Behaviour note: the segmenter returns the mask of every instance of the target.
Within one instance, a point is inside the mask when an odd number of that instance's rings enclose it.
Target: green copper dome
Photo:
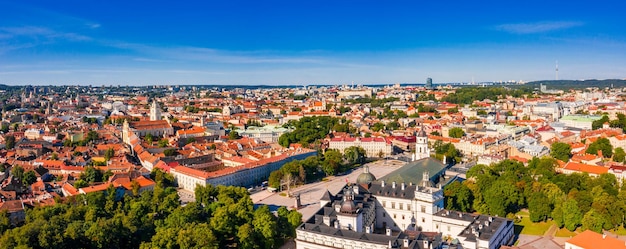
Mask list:
[[[369,168],[368,166],[364,166],[364,172],[360,174],[357,178],[356,183],[359,184],[368,184],[376,180],[376,178],[373,174],[369,172]]]

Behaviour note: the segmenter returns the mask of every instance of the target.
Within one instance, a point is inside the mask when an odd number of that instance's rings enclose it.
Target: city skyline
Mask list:
[[[601,1],[589,7],[582,2],[554,3],[526,2],[517,4],[501,3],[480,6],[467,2],[441,4],[404,2],[386,3],[366,2],[273,2],[272,6],[262,2],[188,3],[174,6],[168,3],[124,2],[92,3],[82,6],[61,2],[38,1],[30,4],[0,3],[0,12],[4,17],[0,22],[0,83],[41,85],[58,84],[112,84],[135,85],[162,84],[254,84],[277,85],[358,84],[422,82],[429,76],[437,82],[525,81],[555,79],[555,67],[558,60],[559,79],[623,79],[626,64],[626,20],[620,13],[619,2]]]

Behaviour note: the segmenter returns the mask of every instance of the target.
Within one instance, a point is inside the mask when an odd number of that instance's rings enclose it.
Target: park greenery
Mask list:
[[[598,120],[593,121],[592,124],[592,129],[594,130],[599,129],[603,127],[604,123],[608,123],[610,128],[617,128],[622,129],[625,133],[626,131],[626,115],[621,113],[620,113],[616,115],[617,119],[612,120],[609,119],[608,115],[604,115]]]
[[[601,152],[603,156],[607,158],[611,158],[613,151],[613,147],[610,142],[608,138],[598,138],[597,140],[591,143],[588,147],[586,151],[586,153],[597,155]]]
[[[626,220],[623,214],[626,210],[626,189],[620,186],[613,174],[603,174],[594,178],[585,173],[557,174],[554,169],[557,164],[556,159],[546,157],[531,159],[526,167],[518,161],[506,160],[489,166],[485,165],[477,165],[471,168],[467,173],[468,180],[461,183],[452,183],[444,188],[445,202],[446,208],[456,210],[502,216],[514,218],[514,214],[523,209],[528,209],[530,220],[534,222],[552,220],[560,227],[564,227],[571,231],[580,227],[598,232],[618,228],[626,224]]]
[[[313,117],[304,117],[298,120],[291,120],[283,127],[295,129],[291,132],[287,132],[280,136],[278,142],[281,146],[286,147],[293,143],[300,143],[305,147],[314,142],[327,136],[331,130],[338,132],[355,132],[353,127],[350,126],[348,120],[323,116],[317,116]]]
[[[464,136],[465,134],[464,130],[462,128],[458,127],[453,127],[455,128],[450,128],[448,131],[448,136],[454,138],[460,138]]]
[[[343,101],[343,102],[351,104],[370,104],[371,107],[381,107],[385,106],[385,104],[399,100],[399,98],[392,97],[379,99],[380,98],[371,98],[367,97],[365,98],[347,99]]]
[[[486,87],[482,88],[476,87],[467,87],[458,89],[453,93],[449,94],[441,99],[442,102],[448,102],[456,104],[471,104],[475,101],[482,101],[486,99],[494,100],[506,98],[506,96],[511,96],[516,98],[524,96],[532,93],[532,89],[528,88],[513,89],[509,89],[504,87]]]
[[[172,176],[157,170],[151,174],[157,183],[153,191],[145,191],[141,193],[137,190],[120,198],[115,187],[111,186],[104,192],[97,192],[84,195],[72,196],[64,200],[57,199],[58,203],[53,206],[36,207],[27,211],[25,222],[16,227],[11,227],[6,211],[0,213],[0,248],[169,248],[173,249],[184,248],[275,248],[283,244],[285,240],[295,236],[295,227],[301,223],[302,216],[294,210],[290,211],[283,207],[278,210],[276,215],[272,214],[266,205],[255,209],[246,189],[240,187],[210,186],[196,188],[196,202],[181,205],[175,188],[171,187],[174,180]]]
[[[567,143],[560,142],[556,142],[551,145],[550,154],[553,158],[560,160],[564,162],[568,162],[572,155],[571,154],[571,145]]]

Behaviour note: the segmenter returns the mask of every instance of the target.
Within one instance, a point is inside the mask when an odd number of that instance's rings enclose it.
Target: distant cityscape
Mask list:
[[[606,88],[580,85],[569,90],[553,89],[554,83],[536,82],[523,84],[463,86],[451,84],[435,84],[429,77],[424,84],[309,86],[262,87],[256,86],[1,86],[1,161],[0,222],[3,234],[0,243],[17,246],[20,229],[34,225],[33,211],[71,204],[79,208],[104,208],[105,219],[114,220],[116,212],[131,212],[120,205],[115,212],[114,203],[135,202],[158,194],[170,201],[171,210],[164,213],[163,219],[200,202],[219,203],[217,191],[235,191],[214,186],[238,186],[258,212],[274,212],[278,222],[292,229],[279,232],[282,239],[263,242],[272,248],[293,243],[291,248],[511,248],[540,247],[548,241],[560,248],[586,248],[579,236],[619,236],[624,221],[612,219],[612,208],[600,204],[622,195],[622,182],[626,174],[626,134],[626,83],[613,79]],[[244,235],[210,228],[211,234],[224,234],[209,243],[218,247],[242,245]],[[147,230],[145,239],[128,244],[120,240],[117,245],[162,247],[159,230]],[[95,246],[93,239],[85,239],[82,246]],[[596,191],[602,198],[584,197]],[[259,230],[253,230],[254,236],[266,236]],[[585,181],[585,187],[576,186],[576,181]],[[509,178],[510,170],[516,170],[516,177]],[[43,245],[43,239],[27,245]],[[257,226],[277,224],[251,222]],[[528,192],[531,185],[539,194]],[[533,234],[531,229],[540,229],[540,234]],[[175,229],[171,225],[151,224]],[[569,218],[570,211],[579,215]]]

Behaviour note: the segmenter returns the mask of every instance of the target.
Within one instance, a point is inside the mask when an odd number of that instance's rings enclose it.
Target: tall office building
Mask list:
[[[425,85],[426,89],[432,89],[433,87],[432,83],[432,79],[431,78],[427,78],[426,83]]]

